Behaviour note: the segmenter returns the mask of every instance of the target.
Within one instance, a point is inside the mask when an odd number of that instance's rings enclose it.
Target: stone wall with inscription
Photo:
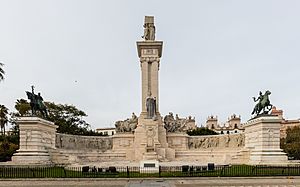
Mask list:
[[[85,136],[75,135],[63,134],[57,133],[56,136],[56,142],[55,147],[57,148],[64,149],[81,150],[85,149],[96,150],[100,150],[104,152],[104,151],[112,149],[112,138],[110,137],[96,136]]]

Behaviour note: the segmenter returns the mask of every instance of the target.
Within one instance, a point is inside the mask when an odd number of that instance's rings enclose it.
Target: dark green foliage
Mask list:
[[[81,110],[76,108],[75,106],[66,104],[56,104],[53,102],[44,102],[48,110],[49,119],[47,120],[54,122],[58,127],[57,132],[60,133],[72,134],[77,135],[100,136],[102,135],[98,133],[97,133],[90,129],[90,126],[83,118],[87,116],[84,111]],[[31,111],[30,105],[27,101],[27,100],[22,99],[18,99],[16,103],[15,108],[17,112],[11,114],[12,118],[11,122],[13,126],[13,130],[14,128],[17,134],[18,128],[15,122],[16,117],[23,116],[27,116],[31,114],[30,109]],[[40,118],[41,117],[39,113],[37,114]]]
[[[300,160],[300,127],[298,126],[295,127],[286,129],[288,130],[285,132],[287,133],[286,138],[282,139],[281,140],[281,147],[288,155],[288,157],[298,160]]]
[[[0,136],[0,162],[12,160],[11,159],[12,156],[18,148],[18,145],[11,142],[9,141],[11,140],[7,137],[9,137],[8,135],[5,139],[4,136]]]
[[[197,127],[196,129],[189,131],[187,131],[187,134],[191,136],[195,136],[208,135],[215,135],[219,134],[214,131],[204,127]]]
[[[16,115],[17,117],[22,116],[26,116],[30,115],[30,111],[31,109],[30,104],[26,101],[28,100],[23,99],[19,99],[16,101],[15,108],[18,112],[17,114],[16,112]]]

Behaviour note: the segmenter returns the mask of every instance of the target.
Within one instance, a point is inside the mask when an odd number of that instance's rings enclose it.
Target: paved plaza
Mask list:
[[[0,187],[15,187],[19,186],[26,187],[55,187],[59,186],[70,187],[123,187],[200,187],[211,187],[215,186],[230,187],[268,187],[293,187],[300,186],[300,177],[280,177],[240,178],[216,178],[214,177],[208,178],[202,177],[204,178],[169,178],[165,179],[161,178],[145,179],[12,179],[8,180],[6,179],[0,181]]]

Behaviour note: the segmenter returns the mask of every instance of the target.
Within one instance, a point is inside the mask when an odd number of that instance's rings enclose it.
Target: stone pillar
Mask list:
[[[142,90],[141,113],[138,119],[138,124],[135,130],[134,135],[134,144],[135,160],[139,161],[144,160],[158,160],[163,161],[170,160],[175,158],[175,150],[168,148],[168,145],[166,135],[166,129],[164,128],[164,124],[159,112],[159,74],[160,58],[162,55],[162,51],[163,41],[155,41],[155,36],[154,17],[150,16],[145,16],[144,33],[144,37],[145,41],[138,41],[137,44],[138,55],[140,59],[141,70],[141,74]],[[149,114],[147,114],[147,110],[146,101],[148,97]],[[153,101],[156,100],[155,110],[153,110]],[[156,110],[156,114],[152,113]]]
[[[276,116],[267,115],[253,119],[244,124],[245,130],[245,148],[248,148],[250,151],[250,156],[249,163],[254,165],[259,164],[286,164],[288,163],[286,154],[280,148],[280,135],[281,119]]]
[[[58,126],[51,122],[37,117],[22,117],[17,120],[17,124],[19,125],[20,135],[20,146],[16,153],[12,156],[12,161],[19,164],[47,164],[51,163],[50,157],[47,149],[55,149],[56,130]]]
[[[141,116],[145,117],[147,112],[146,105],[146,101],[147,95],[148,97],[151,92],[151,97],[155,97],[156,99],[156,109],[158,116],[159,114],[159,93],[158,86],[159,88],[158,74],[163,42],[161,41],[138,41],[137,44],[138,54],[140,58],[142,86],[142,100],[141,104],[142,104],[141,108],[142,108]]]

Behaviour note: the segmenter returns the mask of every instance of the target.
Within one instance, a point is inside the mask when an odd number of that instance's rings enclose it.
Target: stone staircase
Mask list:
[[[155,151],[154,147],[146,147],[146,151],[143,156],[143,160],[158,160],[158,155]]]

